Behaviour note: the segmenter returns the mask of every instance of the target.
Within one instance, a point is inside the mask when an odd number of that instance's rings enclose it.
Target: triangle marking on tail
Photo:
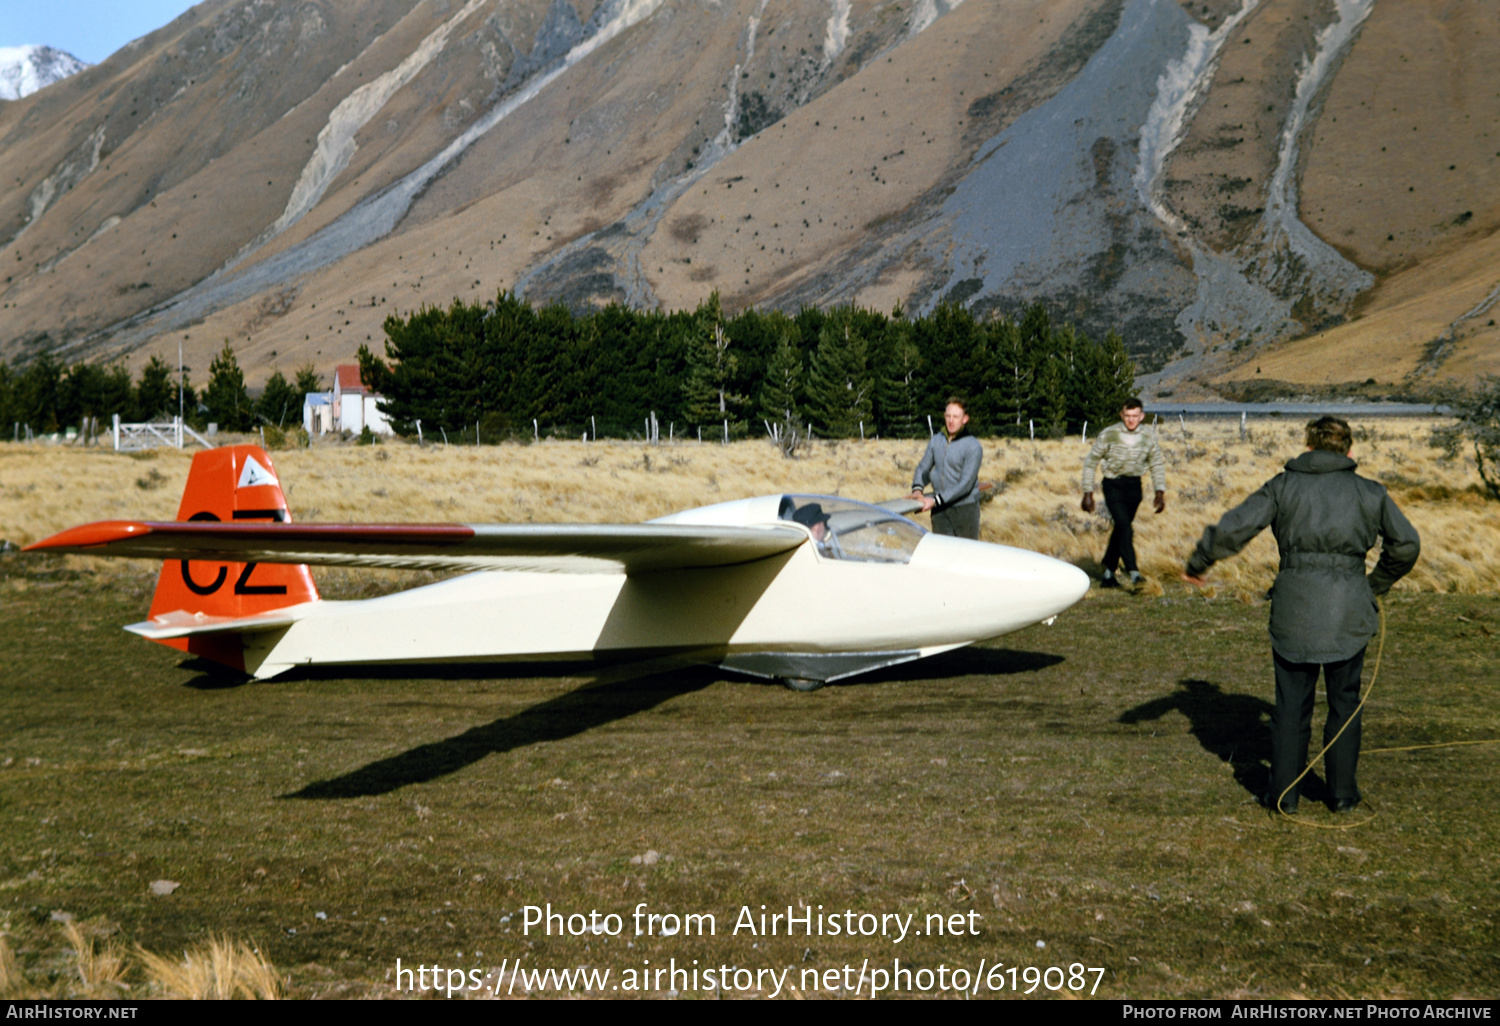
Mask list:
[[[279,485],[278,479],[272,473],[252,456],[246,456],[236,487],[241,488],[265,485]]]

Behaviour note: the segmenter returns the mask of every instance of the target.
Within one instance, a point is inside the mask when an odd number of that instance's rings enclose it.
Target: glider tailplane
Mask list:
[[[214,618],[246,618],[319,599],[308,566],[297,564],[216,563],[183,559],[167,561],[163,566],[148,615],[154,620],[176,613]],[[258,445],[237,445],[202,451],[194,457],[177,517],[177,521],[288,522],[291,518],[272,460]],[[240,634],[231,632],[204,632],[151,640],[244,671],[245,661]]]

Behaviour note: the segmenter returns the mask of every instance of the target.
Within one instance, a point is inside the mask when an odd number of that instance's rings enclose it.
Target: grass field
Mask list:
[[[1494,894],[1500,833],[1492,795],[1499,751],[1500,727],[1492,691],[1500,606],[1494,585],[1495,513],[1468,489],[1473,470],[1438,464],[1414,439],[1367,437],[1367,472],[1385,477],[1425,537],[1420,574],[1389,598],[1385,655],[1367,709],[1360,812],[1337,818],[1308,801],[1295,822],[1270,819],[1250,798],[1264,784],[1270,680],[1259,554],[1216,568],[1220,591],[1193,594],[1170,577],[1201,526],[1298,450],[1284,425],[1245,441],[1203,430],[1176,440],[1167,515],[1138,522],[1152,586],[1139,596],[1095,592],[1054,624],[807,695],[728,679],[709,669],[523,672],[503,677],[306,678],[234,687],[117,628],[143,615],[153,581],[147,568],[71,559],[0,558],[0,837],[0,988],[10,994],[85,993],[102,951],[118,953],[117,979],[135,994],[174,992],[136,946],[170,959],[221,936],[254,945],[290,996],[396,996],[395,963],[489,972],[518,957],[527,970],[589,965],[629,988],[626,973],[671,966],[787,970],[781,998],[830,994],[828,969],[859,968],[964,969],[1025,967],[1102,968],[1098,997],[1495,997],[1500,985]],[[315,519],[632,520],[702,501],[793,487],[881,499],[905,489],[915,444],[840,445],[789,463],[765,457],[766,446],[660,448],[569,443],[446,452],[389,446],[276,453],[295,513]],[[15,542],[98,516],[172,515],[187,466],[176,452],[150,459],[0,447],[0,529]],[[986,513],[986,535],[1090,563],[1104,537],[1076,508],[1076,444],[989,446],[986,476],[1009,483]],[[845,912],[959,918],[978,935],[770,937],[732,931],[741,910]],[[621,915],[622,934],[563,937],[523,933],[524,906],[551,904],[556,911]],[[631,914],[642,901],[654,914],[714,914],[717,935],[633,936]],[[386,589],[389,577],[321,577],[346,595]]]
[[[790,461],[764,442],[646,446],[624,442],[562,442],[472,447],[323,444],[273,453],[294,517],[304,521],[634,522],[713,502],[781,491],[834,493],[872,502],[905,494],[922,448],[917,441],[811,443]],[[1354,453],[1362,473],[1384,482],[1424,538],[1423,558],[1401,591],[1500,595],[1500,504],[1485,500],[1471,456],[1445,462],[1426,442],[1434,424],[1417,419],[1357,423]],[[0,445],[0,538],[24,545],[81,522],[121,518],[171,519],[175,515],[192,451],[159,450],[133,457],[97,449]],[[1146,506],[1136,522],[1143,571],[1170,588],[1203,528],[1273,475],[1303,448],[1301,421],[1265,419],[1242,437],[1228,421],[1160,426],[1168,468],[1168,510],[1157,517]],[[1104,514],[1084,515],[1079,508],[1081,461],[1089,448],[1075,438],[1054,441],[986,440],[983,476],[996,482],[1001,495],[984,510],[983,539],[1045,552],[1095,571],[1111,525]],[[1277,552],[1268,531],[1236,559],[1215,568],[1215,579],[1226,593],[1247,600],[1264,593],[1274,577]],[[323,574],[333,588],[366,587],[378,578]]]

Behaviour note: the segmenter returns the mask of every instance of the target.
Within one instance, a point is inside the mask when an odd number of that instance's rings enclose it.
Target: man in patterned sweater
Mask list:
[[[1103,588],[1121,587],[1114,573],[1121,560],[1133,586],[1141,582],[1133,540],[1133,519],[1143,497],[1141,476],[1149,466],[1155,494],[1153,508],[1158,515],[1165,510],[1165,487],[1164,458],[1153,428],[1144,425],[1144,410],[1140,399],[1132,398],[1123,405],[1120,422],[1101,431],[1084,461],[1082,510],[1088,513],[1095,511],[1094,488],[1095,467],[1103,462],[1103,492],[1105,504],[1114,525],[1103,559]]]

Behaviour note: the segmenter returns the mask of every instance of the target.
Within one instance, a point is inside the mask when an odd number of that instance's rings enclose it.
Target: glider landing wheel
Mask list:
[[[825,681],[796,677],[780,678],[782,683],[791,690],[798,692],[810,692],[818,690],[824,686]]]

